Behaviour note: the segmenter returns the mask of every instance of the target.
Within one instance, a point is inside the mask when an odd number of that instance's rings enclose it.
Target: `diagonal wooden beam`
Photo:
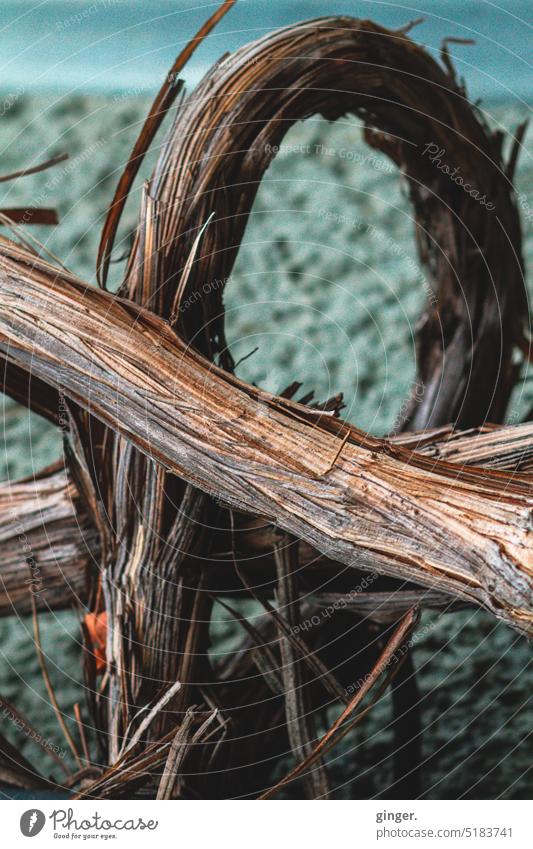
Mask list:
[[[532,475],[456,465],[422,455],[390,441],[370,437],[351,426],[284,399],[270,397],[213,366],[174,335],[167,323],[137,306],[90,287],[10,243],[3,242],[0,257],[0,352],[65,394],[157,462],[234,509],[261,515],[316,547],[322,554],[354,567],[363,555],[370,569],[438,589],[484,606],[499,618],[527,634],[533,633]]]
[[[31,613],[31,594],[39,610],[61,609],[76,604],[86,605],[87,597],[87,573],[98,568],[100,554],[98,534],[85,512],[75,486],[60,461],[33,477],[0,485],[0,617]],[[409,445],[427,456],[449,459],[458,464],[473,464],[515,471],[533,469],[533,424],[510,427],[488,427],[470,432],[452,432],[450,428],[440,428],[430,432],[393,437],[392,443]],[[335,564],[306,542],[299,544],[299,563],[307,572],[308,591],[318,606],[347,609],[381,622],[394,621],[416,603],[427,608],[456,609],[447,593],[409,589],[375,592],[376,585],[364,586],[353,572],[351,581],[341,574],[339,580],[329,580],[327,593],[323,588],[313,595],[309,570],[317,574],[317,587],[322,586],[324,573],[333,574]],[[272,526],[260,519],[241,516],[235,535],[218,533],[210,560],[201,565],[216,578],[212,592],[218,593],[221,579],[230,592],[238,592],[238,580],[231,582],[235,557],[241,569],[257,580],[267,583],[268,593],[272,592],[274,563]],[[361,587],[361,591],[353,592],[353,586]]]

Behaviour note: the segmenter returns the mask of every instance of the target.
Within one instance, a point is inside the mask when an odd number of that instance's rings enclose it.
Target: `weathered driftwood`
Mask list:
[[[223,284],[229,278],[260,182],[290,126],[317,113],[332,121],[350,113],[363,119],[367,144],[384,151],[398,165],[407,183],[413,208],[420,259],[432,290],[418,333],[417,382],[425,388],[423,398],[414,398],[405,418],[416,430],[454,420],[461,427],[477,426],[484,421],[501,421],[519,366],[512,359],[514,348],[523,341],[528,312],[522,263],[520,225],[511,183],[519,140],[505,163],[502,157],[502,133],[492,133],[469,102],[444,51],[444,67],[401,32],[393,33],[373,23],[345,17],[332,17],[295,24],[262,38],[221,59],[180,107],[149,190],[158,199],[152,214],[157,218],[158,273],[175,284],[165,287],[165,298],[174,302],[177,325],[182,335],[207,356],[219,356],[222,365],[231,370],[233,363],[224,334]],[[479,192],[490,209],[449,177],[454,168],[468,186]],[[186,267],[199,233],[213,214],[193,263]],[[139,266],[142,258],[140,233],[130,261],[130,270]],[[443,151],[438,162],[429,160],[429,144]]]
[[[436,588],[482,605],[523,633],[533,633],[532,475],[458,466],[426,457],[385,440],[371,438],[350,426],[284,399],[273,399],[211,365],[173,334],[167,324],[147,311],[91,288],[8,244],[3,244],[0,265],[0,349],[7,358],[30,369],[166,468],[237,510],[260,513],[277,525],[306,540],[323,553],[353,567],[363,557],[371,569]]]
[[[341,569],[330,557],[346,563],[412,579],[485,606],[528,634],[531,628],[530,475],[465,470],[409,451],[393,442],[374,440],[347,426],[287,401],[269,399],[214,369],[175,339],[174,331],[200,353],[231,371],[234,365],[224,338],[223,282],[229,277],[259,182],[288,126],[317,112],[332,120],[348,112],[364,119],[367,142],[391,155],[407,179],[415,214],[419,251],[433,291],[419,334],[418,382],[426,391],[408,407],[403,427],[423,427],[451,420],[464,427],[501,420],[518,370],[512,350],[522,344],[527,312],[522,276],[519,223],[511,183],[518,143],[504,164],[501,133],[492,134],[467,100],[444,49],[440,66],[402,33],[347,18],[328,18],[288,27],[224,58],[181,106],[144,194],[139,224],[121,295],[172,323],[172,329],[132,306],[92,292],[30,258],[24,272],[11,247],[5,247],[1,285],[8,302],[0,320],[6,391],[54,421],[60,404],[65,407],[67,466],[91,526],[97,529],[99,565],[90,575],[88,593],[91,610],[106,609],[108,620],[106,688],[96,684],[88,640],[86,682],[103,757],[114,766],[86,792],[114,796],[151,776],[166,756],[170,772],[158,792],[164,798],[196,780],[168,777],[184,768],[179,746],[189,745],[195,721],[205,721],[205,706],[223,706],[222,737],[214,769],[209,746],[190,746],[199,794],[228,794],[218,777],[234,767],[244,794],[263,789],[269,765],[259,748],[266,746],[274,759],[295,748],[284,723],[290,712],[302,745],[309,750],[309,730],[289,695],[298,683],[290,668],[280,683],[262,644],[247,654],[231,682],[208,661],[210,603],[204,567],[213,552],[213,525],[227,526],[229,514],[193,485],[304,537],[306,544],[326,552],[328,568]],[[176,78],[192,47],[188,44],[161,89],[121,179],[104,228],[99,258],[103,283],[124,201],[148,145],[179,89]],[[330,697],[344,701],[343,688],[313,650],[314,631],[304,645],[296,640],[282,614],[272,622]],[[427,156],[429,144],[443,148],[442,160],[495,204],[497,216],[469,195]],[[334,650],[349,660],[348,682],[356,675],[352,631],[334,618]],[[288,572],[278,569],[278,590],[291,600],[292,622],[301,615]],[[396,701],[404,705],[410,675],[408,654]],[[164,712],[151,707],[165,686],[172,697]],[[310,689],[305,701],[319,711],[325,703]],[[227,1],[203,29],[203,33],[232,5]],[[365,653],[361,674],[373,668]],[[154,721],[143,727],[147,709]],[[411,686],[408,703],[417,703]]]
[[[0,616],[32,612],[32,594],[38,609],[49,610],[87,603],[87,572],[98,568],[99,559],[98,536],[84,511],[73,481],[69,479],[62,464],[56,464],[35,477],[0,485]],[[452,432],[447,427],[430,432],[392,437],[390,442],[411,447],[421,453],[460,464],[471,464],[514,471],[526,471],[533,467],[533,423],[510,427],[491,427],[472,432]],[[269,581],[266,588],[272,593],[274,564],[273,550],[275,533],[271,524],[241,516],[233,534],[220,530],[213,547],[212,560],[195,566],[215,574],[214,594],[223,585],[226,591],[232,592],[231,576],[235,562],[256,581]],[[377,621],[394,621],[415,603],[428,608],[455,609],[450,596],[424,590],[365,592],[366,587],[352,595],[348,589],[334,591],[330,581],[328,593],[319,592],[316,598],[317,606],[333,604],[340,609],[348,609]],[[304,541],[299,544],[299,565],[309,570],[333,572],[334,563]],[[354,576],[351,583],[358,587],[359,581]]]
[[[87,600],[87,571],[98,545],[98,536],[83,512],[77,492],[61,467],[52,467],[31,479],[3,484],[0,488],[0,616],[32,612],[32,597],[40,609],[55,609]]]
[[[67,480],[64,470],[55,468],[47,475],[44,471],[38,478],[0,486],[0,617],[32,613],[33,602],[38,610],[49,611],[75,606],[84,611],[89,603],[87,573],[98,569],[99,558],[98,535],[73,499],[75,488]],[[394,622],[415,604],[428,609],[455,610],[457,606],[448,594],[414,588],[408,591],[392,589],[368,593],[364,572],[352,572],[348,583],[345,575],[328,580],[329,593],[320,592],[324,577],[333,573],[337,565],[303,540],[299,547],[299,567],[307,570],[306,601],[316,608],[344,609],[378,622]],[[202,568],[206,574],[206,586],[213,595],[242,595],[243,589],[234,573],[236,563],[252,582],[261,584],[260,597],[272,598],[275,586],[273,547],[276,534],[270,524],[260,527],[258,522],[242,521],[237,528],[236,538],[229,533],[219,534],[219,544],[214,546],[211,560],[204,564],[194,563],[192,568]],[[376,579],[372,578],[367,587],[376,589]],[[336,583],[345,587],[333,590]]]

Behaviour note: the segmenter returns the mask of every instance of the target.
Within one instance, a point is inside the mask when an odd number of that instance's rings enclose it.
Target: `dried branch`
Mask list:
[[[0,616],[32,612],[32,598],[40,610],[55,609],[85,602],[87,593],[87,571],[94,568],[98,561],[98,536],[84,512],[75,486],[67,477],[61,465],[57,464],[30,479],[2,484],[0,490]]]
[[[463,429],[487,421],[501,421],[519,369],[512,352],[522,339],[528,311],[522,259],[520,226],[512,185],[506,173],[498,137],[492,134],[451,73],[406,36],[371,23],[346,17],[329,17],[288,26],[221,59],[182,105],[165,145],[150,190],[158,199],[158,275],[175,286],[192,253],[195,238],[211,215],[215,214],[187,281],[178,331],[206,356],[215,357],[230,371],[234,365],[224,335],[223,285],[211,286],[208,295],[202,295],[205,282],[228,281],[260,182],[289,128],[299,121],[317,113],[331,121],[350,113],[363,119],[367,143],[391,157],[407,180],[412,204],[418,250],[432,293],[418,328],[417,385],[425,386],[422,400],[414,398],[404,417],[414,430],[453,420]],[[478,191],[476,199],[448,175],[459,174],[464,183]],[[131,257],[130,268],[138,262],[140,236]],[[172,286],[167,283],[163,299],[171,298]],[[440,160],[431,161],[431,151],[441,151]]]
[[[105,286],[109,264],[118,225],[132,185],[144,158],[165,116],[175,100],[182,86],[183,81],[179,79],[178,75],[199,45],[236,2],[236,0],[225,0],[210,18],[204,23],[195,37],[186,46],[176,59],[161,88],[149,112],[118,185],[103,229],[97,261],[99,283]]]
[[[309,670],[295,650],[290,640],[286,638],[283,629],[278,627],[280,639],[281,667],[285,705],[287,729],[293,755],[298,759],[309,756],[313,750],[317,735],[316,725],[310,696],[309,679]],[[300,610],[297,576],[299,566],[298,543],[287,535],[280,535],[274,548],[278,577],[278,585],[277,598],[280,614],[284,616],[288,626],[293,629],[299,627],[302,620]],[[303,780],[309,798],[327,798],[329,794],[329,782],[324,764],[319,760],[314,769]]]
[[[519,221],[511,183],[518,145],[505,172],[501,134],[492,135],[465,97],[445,47],[441,66],[403,34],[349,18],[327,18],[287,27],[222,59],[179,110],[143,196],[139,225],[119,300],[97,292],[6,242],[0,264],[0,349],[5,355],[5,390],[54,421],[64,399],[67,469],[97,542],[98,569],[88,571],[90,615],[107,617],[106,683],[92,699],[92,710],[111,769],[90,786],[90,794],[113,797],[147,781],[155,789],[154,771],[165,762],[178,772],[185,754],[210,769],[214,753],[202,746],[196,754],[180,719],[206,716],[194,704],[198,695],[212,707],[229,699],[229,685],[194,683],[211,675],[207,654],[211,593],[206,562],[214,549],[212,536],[198,531],[226,514],[209,498],[273,522],[304,540],[300,548],[314,553],[303,574],[320,567],[336,576],[363,568],[434,587],[428,594],[446,604],[446,593],[484,607],[527,634],[533,632],[531,536],[531,448],[527,435],[504,435],[501,456],[512,456],[517,473],[481,469],[495,445],[464,443],[452,434],[447,445],[425,439],[375,440],[334,419],[339,400],[311,411],[285,398],[273,399],[211,366],[215,359],[229,372],[234,366],[224,336],[223,286],[201,288],[206,281],[229,278],[257,188],[285,131],[296,121],[318,112],[330,120],[349,112],[363,119],[367,143],[392,157],[408,181],[416,221],[419,252],[434,293],[420,325],[418,363],[425,396],[410,404],[401,427],[437,426],[450,419],[465,428],[501,419],[519,368],[512,355],[522,345],[527,306],[523,282]],[[178,91],[175,76],[201,39],[232,4],[225,2],[180,55],[154,103],[118,186],[102,236],[97,266],[104,281],[120,216],[139,164]],[[257,728],[285,746],[283,734],[274,735],[284,700],[276,696],[273,716],[229,708],[222,739],[230,745],[228,762],[243,766],[248,744],[239,743],[244,728]],[[135,722],[175,680],[183,684],[165,709],[156,713],[137,754],[120,757],[135,738]],[[496,215],[448,177],[454,167],[466,183],[482,190]],[[184,775],[174,775],[160,790],[167,796],[181,791]],[[96,694],[95,671],[87,644],[87,686]],[[290,640],[286,618],[273,616],[292,650],[301,644]],[[429,148],[441,151],[449,173],[426,157]],[[279,588],[297,602],[297,589],[285,575]],[[237,681],[237,706],[247,697],[247,683]],[[470,469],[457,464],[463,450],[476,465]],[[232,543],[227,549],[251,590]],[[179,729],[187,751],[171,748]],[[269,547],[260,557],[273,567]]]
[[[61,609],[75,603],[85,605],[88,593],[87,571],[94,571],[99,561],[98,535],[84,511],[73,481],[68,478],[62,464],[58,463],[30,478],[0,485],[0,617],[31,612],[30,591],[34,596],[38,610]],[[449,428],[439,429],[433,433],[401,435],[390,440],[395,444],[403,444],[427,455],[462,465],[472,464],[511,471],[527,471],[531,469],[533,452],[533,424],[450,433]],[[217,575],[217,587],[223,582],[226,591],[239,593],[236,582],[231,579],[235,556],[241,568],[269,587],[273,584],[275,564],[272,554],[275,533],[270,523],[241,516],[236,534],[219,534],[214,543],[212,558],[204,564],[194,565]],[[449,595],[428,590],[395,590],[350,594],[349,588],[333,589],[330,579],[327,593],[322,589],[315,593],[307,586],[317,608],[333,604],[383,623],[394,621],[415,605],[428,608],[457,609]],[[331,574],[335,564],[303,540],[299,547],[299,566],[319,572],[317,582],[320,587],[323,570]],[[28,577],[28,560],[32,570],[32,577]],[[366,566],[362,557],[359,568]],[[354,576],[352,585],[360,581]]]
[[[35,646],[42,675],[50,701],[59,725],[78,765],[81,769],[83,765],[75,743],[66,723],[62,712],[59,706],[51,680],[48,671],[44,654],[41,643],[38,619],[34,600],[33,602],[33,616],[34,638]]]
[[[533,570],[530,523],[532,506],[531,475],[455,465],[428,458],[385,440],[371,438],[351,426],[325,417],[309,416],[306,408],[285,399],[273,399],[207,363],[170,332],[165,322],[131,304],[91,288],[4,242],[0,262],[0,350],[12,361],[33,371],[126,438],[157,462],[236,509],[261,514],[343,563],[354,564],[361,552],[372,569],[448,592],[482,605],[526,634],[533,630],[532,594]]]
[[[344,738],[359,720],[360,716],[352,716],[354,712],[368,693],[374,687],[381,676],[390,666],[394,659],[395,654],[407,638],[416,621],[416,611],[409,611],[398,625],[375,665],[355,694],[328,731],[315,747],[312,753],[305,758],[285,777],[273,787],[264,793],[260,798],[269,799],[290,782],[302,774],[339,742]]]

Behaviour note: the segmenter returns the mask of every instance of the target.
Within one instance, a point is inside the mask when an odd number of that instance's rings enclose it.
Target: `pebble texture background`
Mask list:
[[[243,359],[237,373],[276,394],[295,378],[322,400],[341,390],[345,392],[345,417],[377,435],[392,428],[414,375],[414,327],[424,299],[424,277],[417,263],[409,204],[399,175],[389,162],[364,146],[359,125],[348,118],[332,126],[317,118],[292,129],[261,186],[226,296],[228,339],[236,360]],[[527,642],[483,613],[466,613],[440,617],[426,616],[418,628],[414,653],[422,696],[421,708],[425,729],[424,785],[426,798],[518,798],[531,796],[531,652]],[[32,231],[72,270],[92,282],[98,238],[106,208],[149,102],[135,97],[79,97],[62,100],[21,96],[0,101],[1,173],[16,170],[66,150],[71,158],[51,171],[0,186],[1,206],[57,205],[62,219],[59,228]],[[64,745],[40,678],[29,621],[13,618],[0,621],[0,693],[24,711],[51,742]],[[375,796],[390,783],[390,703],[385,697],[341,752],[332,752],[330,770],[337,795]],[[61,437],[48,425],[2,397],[0,476],[6,480],[33,473],[61,454]],[[79,684],[78,612],[41,616],[43,643],[63,711],[70,716],[74,701],[83,700]],[[533,133],[528,133],[517,179],[523,213],[526,267],[533,268]],[[54,764],[0,712],[0,730],[47,772]],[[528,111],[524,105],[486,107],[490,122],[511,131]],[[510,414],[515,422],[533,405],[533,384],[527,377],[513,397]],[[222,612],[214,626],[215,652],[234,646],[235,632]],[[137,216],[139,180],[124,220],[122,252]],[[116,264],[113,274],[118,281],[123,266]]]

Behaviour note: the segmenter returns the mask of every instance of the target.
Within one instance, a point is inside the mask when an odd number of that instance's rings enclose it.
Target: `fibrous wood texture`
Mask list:
[[[42,528],[79,526],[52,555],[77,582],[82,564],[87,578],[81,597],[93,618],[85,619],[86,686],[100,751],[82,795],[111,796],[134,792],[140,785],[157,797],[259,794],[268,786],[271,766],[288,751],[302,763],[288,778],[302,777],[304,793],[316,797],[330,794],[323,754],[365,714],[354,713],[370,687],[393,680],[395,704],[406,704],[409,655],[391,673],[390,664],[417,621],[411,606],[476,603],[524,634],[533,633],[532,442],[530,426],[459,434],[443,424],[466,429],[501,421],[520,367],[516,351],[527,349],[528,317],[521,257],[520,227],[512,185],[518,142],[504,163],[501,134],[490,133],[457,81],[446,49],[440,65],[402,32],[391,32],[366,21],[331,17],[287,27],[222,58],[191,95],[181,100],[152,176],[143,191],[139,223],[119,297],[94,289],[10,241],[0,243],[0,337],[5,391],[55,422],[62,405],[66,468],[43,476],[31,492],[26,481],[0,495],[0,515],[19,499],[25,524],[39,547],[44,539],[33,521],[35,496],[46,502]],[[408,405],[400,429],[438,429],[376,439],[339,420],[340,398],[310,408],[293,400],[298,383],[277,399],[237,380],[224,332],[223,286],[210,284],[229,278],[260,181],[286,131],[296,122],[317,113],[332,121],[348,112],[363,119],[366,141],[395,160],[407,183],[417,225],[416,239],[432,292],[419,327],[417,384],[426,390]],[[180,89],[175,76],[192,50],[188,46],[159,93],[120,182],[103,231],[98,261],[103,288],[122,209],[142,157]],[[268,619],[261,630],[246,622],[242,650],[224,665],[208,656],[213,598],[238,592],[262,599]],[[298,630],[307,610],[300,597],[303,585],[314,605],[340,599],[366,574],[365,593],[348,593],[350,609],[359,614],[357,635],[366,642],[359,669],[353,659],[352,630],[339,614],[302,639]],[[12,530],[5,530],[6,554],[0,572],[22,606]],[[346,704],[342,715],[319,744],[311,714],[321,714],[332,700]],[[104,676],[100,683],[91,623],[105,622]],[[392,636],[382,629],[377,646],[364,621],[396,621],[405,614]],[[332,593],[313,594],[312,572],[319,569],[333,580]],[[346,682],[362,674],[366,683],[351,699]],[[429,160],[427,146],[437,146],[448,171]],[[233,3],[226,2],[199,34],[199,39]],[[64,603],[47,589],[39,604]],[[228,769],[238,776],[230,792],[223,778]],[[463,186],[449,178],[453,166],[462,174]],[[258,561],[269,579],[257,581]],[[479,189],[475,199],[463,184]]]
[[[0,616],[31,612],[30,589],[38,583],[39,591],[35,593],[37,606],[45,610],[69,607],[77,600],[84,604],[87,600],[87,571],[98,558],[98,537],[84,513],[73,482],[69,479],[62,464],[57,464],[29,479],[0,485],[0,526],[2,530],[2,557],[0,563]],[[487,427],[479,431],[453,433],[448,427],[406,437],[391,437],[391,444],[404,444],[427,456],[450,460],[458,464],[475,465],[511,471],[525,471],[533,469],[533,424],[504,428]],[[214,545],[212,559],[202,567],[216,579],[222,578],[221,592],[231,587],[231,577],[235,559],[253,580],[263,582],[269,588],[274,567],[272,524],[242,516],[239,520],[236,535],[220,532]],[[413,603],[450,609],[451,597],[437,593],[394,590],[387,595],[361,591],[352,597],[339,589],[325,593],[320,590],[318,602],[324,604],[342,600],[350,609],[384,621],[405,611]],[[299,547],[299,563],[318,573],[318,583],[322,582],[324,572],[333,573],[336,564],[302,540]],[[28,568],[27,550],[31,552],[32,561],[40,572],[39,581],[32,577],[32,567]],[[27,542],[28,550],[19,545],[22,537]],[[233,585],[233,593],[238,589],[238,578]]]
[[[238,511],[260,513],[271,522],[312,543],[320,552],[352,566],[363,556],[369,568],[420,582],[480,603],[525,632],[533,634],[533,475],[459,466],[409,451],[404,446],[369,437],[355,428],[286,399],[273,399],[213,366],[173,334],[166,323],[144,310],[75,281],[32,259],[27,267],[4,245],[0,262],[0,349],[7,358],[24,365],[124,437],[161,466]]]

